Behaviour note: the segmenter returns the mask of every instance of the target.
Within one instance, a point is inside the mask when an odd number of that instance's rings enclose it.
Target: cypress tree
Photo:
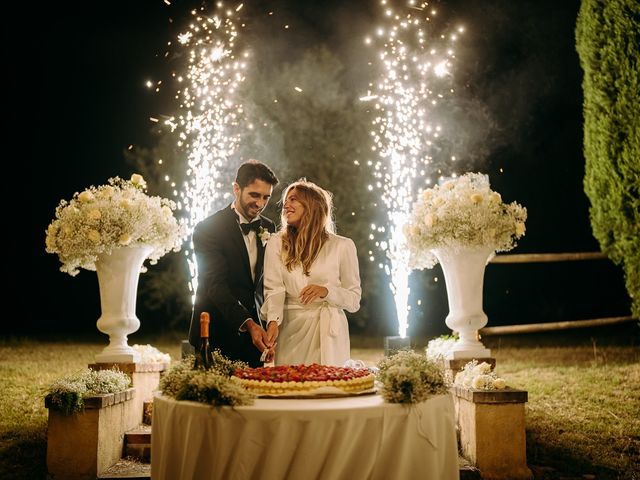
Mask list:
[[[576,27],[576,45],[583,71],[584,153],[586,161],[584,187],[590,202],[590,217],[593,233],[604,253],[624,270],[626,288],[631,298],[633,316],[640,318],[640,82],[639,78],[640,40],[640,3],[636,0],[582,0]]]

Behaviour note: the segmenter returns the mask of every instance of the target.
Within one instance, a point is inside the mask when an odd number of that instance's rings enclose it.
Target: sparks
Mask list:
[[[387,241],[376,241],[377,246],[388,256],[390,267],[385,265],[385,271],[391,277],[390,288],[394,296],[400,337],[405,337],[408,329],[409,268],[403,228],[419,189],[432,182],[430,165],[438,154],[439,139],[448,132],[438,124],[436,117],[438,101],[452,94],[450,71],[454,51],[442,42],[454,43],[452,36],[434,35],[432,20],[423,5],[419,8],[410,0],[405,8],[395,12],[386,1],[382,1],[384,25],[377,28],[376,35],[366,37],[365,44],[381,50],[375,54],[376,81],[370,84],[372,90],[362,97],[362,101],[375,101],[376,116],[372,122],[372,151],[377,152],[378,160],[372,165],[377,187],[381,192],[381,198],[388,212],[389,229],[373,230],[370,236],[373,240],[379,235],[385,237]],[[431,18],[435,15],[435,10],[430,11]]]
[[[178,35],[178,46],[184,50],[180,52],[187,61],[185,73],[173,75],[176,80],[176,95],[180,103],[178,113],[164,122],[177,137],[177,145],[186,150],[188,160],[187,175],[184,185],[176,191],[179,206],[187,215],[186,221],[189,234],[195,225],[228,200],[228,186],[221,183],[224,173],[233,168],[229,160],[236,150],[239,142],[239,127],[243,118],[243,108],[237,96],[239,86],[244,80],[249,53],[240,50],[238,43],[238,31],[236,15],[243,7],[242,2],[234,9],[223,10],[220,1],[216,15],[208,16],[196,9],[191,12],[193,17],[187,31]],[[191,292],[195,297],[197,272],[195,257],[192,250],[187,250],[185,254],[188,261],[191,277]]]

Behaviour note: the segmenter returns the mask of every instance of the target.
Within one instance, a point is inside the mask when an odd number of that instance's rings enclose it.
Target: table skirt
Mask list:
[[[459,472],[453,401],[448,393],[414,405],[388,404],[378,395],[322,399],[257,399],[255,405],[246,407],[215,407],[195,402],[179,401],[159,395],[154,399],[151,459],[151,476],[153,480],[205,479],[238,480],[252,479],[351,480],[365,479],[378,480],[407,479],[443,480],[459,478]]]

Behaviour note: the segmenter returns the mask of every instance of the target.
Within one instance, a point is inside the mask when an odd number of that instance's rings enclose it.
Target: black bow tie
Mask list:
[[[259,228],[261,227],[261,223],[259,219],[249,223],[240,223],[240,226],[244,235],[247,235],[252,230],[258,233]]]

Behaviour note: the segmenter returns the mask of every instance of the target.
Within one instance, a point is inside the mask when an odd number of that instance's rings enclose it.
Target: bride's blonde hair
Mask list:
[[[329,237],[329,233],[335,233],[334,225],[332,217],[333,213],[332,197],[330,193],[315,184],[303,178],[287,187],[283,193],[281,202],[283,207],[281,215],[282,247],[282,259],[289,272],[297,265],[302,265],[304,274],[309,276],[310,268],[317,257],[322,247]],[[284,207],[287,197],[294,189],[298,200],[303,206],[305,210],[298,228],[288,225]]]

